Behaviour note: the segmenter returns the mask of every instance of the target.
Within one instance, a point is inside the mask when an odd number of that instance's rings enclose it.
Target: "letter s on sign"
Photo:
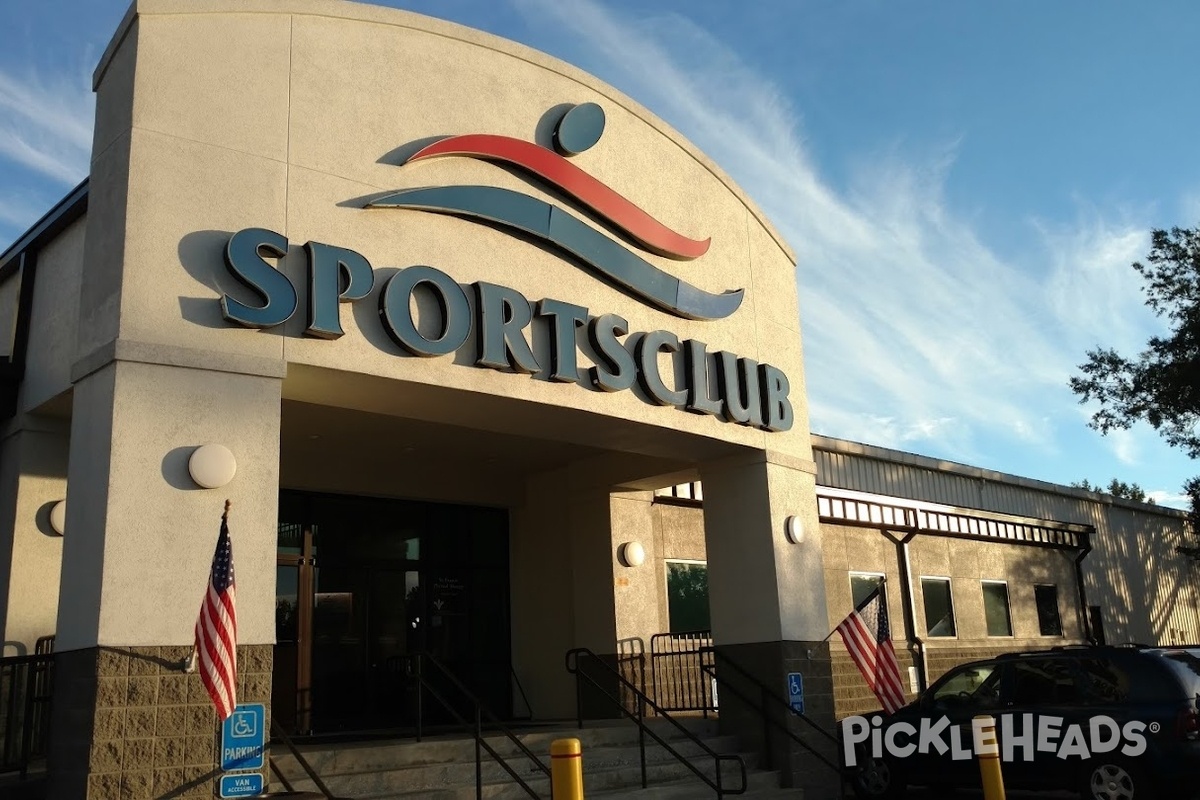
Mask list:
[[[297,294],[289,278],[266,262],[263,257],[264,253],[278,258],[287,255],[288,240],[280,234],[262,228],[248,228],[234,234],[227,243],[224,254],[226,265],[232,276],[259,296],[263,304],[257,307],[246,305],[224,293],[220,301],[223,317],[228,321],[252,328],[267,328],[276,326],[290,319],[297,307]]]
[[[1124,737],[1130,741],[1122,747],[1121,752],[1128,757],[1135,757],[1144,753],[1146,749],[1146,739],[1143,732],[1146,727],[1145,723],[1140,721],[1135,720],[1125,724],[1122,730]]]

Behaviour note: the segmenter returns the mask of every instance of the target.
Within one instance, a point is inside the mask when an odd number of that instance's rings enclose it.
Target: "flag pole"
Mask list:
[[[194,640],[191,652],[179,663],[179,669],[186,674],[194,673],[196,670],[198,655]],[[227,522],[229,513],[231,506],[231,500],[226,498],[222,515],[222,522]]]
[[[885,575],[880,575],[879,587],[876,591],[883,592],[885,587],[886,579]],[[829,641],[833,634],[837,632],[836,626],[822,641],[823,642]]]

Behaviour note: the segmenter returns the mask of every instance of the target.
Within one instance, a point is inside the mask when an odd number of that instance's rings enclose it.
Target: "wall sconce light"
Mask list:
[[[201,487],[208,489],[223,487],[233,479],[237,468],[236,459],[228,448],[219,444],[206,444],[196,449],[189,458],[188,469],[193,481]]]
[[[61,536],[64,534],[65,528],[66,500],[61,500],[56,503],[52,507],[49,513],[49,523],[52,530],[57,534]]]
[[[645,551],[643,546],[638,541],[623,543],[618,550],[618,556],[621,563],[627,567],[637,567],[644,563],[645,559]]]
[[[802,519],[797,516],[789,516],[785,522],[785,534],[788,541],[792,544],[797,544],[801,543],[804,537],[804,528]]]

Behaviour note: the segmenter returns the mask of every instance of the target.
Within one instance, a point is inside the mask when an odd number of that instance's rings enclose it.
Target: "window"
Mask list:
[[[994,664],[977,664],[959,669],[944,680],[932,693],[932,699],[935,706],[942,709],[986,709],[995,707],[998,703],[1001,672]]]
[[[852,604],[855,609],[862,603],[879,587],[883,580],[882,574],[852,573],[850,577],[852,596]],[[886,609],[886,593],[884,593],[882,606]]]
[[[1089,606],[1088,611],[1089,625],[1092,637],[1096,645],[1104,645],[1106,642],[1104,631],[1102,611],[1101,606]]]
[[[929,637],[956,637],[956,632],[950,582],[948,578],[922,578],[921,583],[925,613],[926,629]]]
[[[1018,706],[1074,705],[1082,701],[1072,662],[1066,659],[1022,660],[1013,662],[1012,702]]]
[[[1037,610],[1040,632],[1042,636],[1063,636],[1059,612],[1057,586],[1053,585],[1038,585],[1034,587],[1035,593],[1035,603]]]
[[[1007,583],[1000,581],[986,581],[981,581],[982,587],[986,625],[988,636],[1012,636],[1012,630]]]
[[[677,633],[706,630],[710,630],[709,601],[707,575],[707,565],[702,562],[667,561],[667,592],[669,623],[669,633]]]
[[[703,499],[702,483],[698,482],[680,484],[655,490],[654,495],[658,498],[663,498],[669,500],[695,501],[698,505]]]
[[[1082,658],[1079,663],[1086,697],[1094,703],[1109,704],[1127,702],[1130,698],[1131,679],[1126,670],[1117,665],[1112,659],[1097,657],[1093,658]]]

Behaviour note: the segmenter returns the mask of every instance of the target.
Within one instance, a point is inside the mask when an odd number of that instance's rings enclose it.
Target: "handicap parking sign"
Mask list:
[[[804,714],[804,705],[803,684],[802,673],[793,673],[787,674],[787,682],[790,706],[796,713]]]
[[[221,742],[221,767],[222,771],[259,769],[264,765],[265,737],[265,706],[261,704],[238,705],[222,725]]]

